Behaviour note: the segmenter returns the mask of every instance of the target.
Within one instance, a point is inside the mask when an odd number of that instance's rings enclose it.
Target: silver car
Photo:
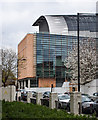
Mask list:
[[[82,113],[91,113],[92,115],[93,111],[93,105],[94,103],[91,99],[84,95],[82,95]]]
[[[62,95],[58,95],[58,108],[62,108],[67,109],[68,104],[70,99],[70,96],[68,94],[64,94]]]
[[[98,117],[98,100],[97,98],[94,102],[93,107],[94,114]]]

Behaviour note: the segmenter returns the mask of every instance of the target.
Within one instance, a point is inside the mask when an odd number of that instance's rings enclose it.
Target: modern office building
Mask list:
[[[26,35],[23,40],[19,43],[18,48],[18,64],[19,62],[18,71],[19,71],[18,74],[19,86],[21,86],[21,88],[26,87],[50,87],[52,83],[53,85],[58,87],[62,86],[63,82],[67,80],[70,80],[69,76],[67,76],[66,71],[66,67],[64,66],[64,62],[66,58],[67,58],[70,51],[72,51],[72,49],[77,43],[77,15],[45,15],[47,16],[42,16],[38,18],[38,20],[32,25],[35,26],[39,26],[39,33],[29,34]],[[83,16],[80,16],[79,21],[79,26],[80,40],[82,40],[84,38],[91,37],[95,38],[96,36],[96,16],[94,15],[87,15]]]

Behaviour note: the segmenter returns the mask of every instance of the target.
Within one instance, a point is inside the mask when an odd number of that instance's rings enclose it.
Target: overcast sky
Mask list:
[[[77,12],[84,13],[95,13],[96,11],[96,4],[97,0],[2,0],[1,4],[0,5],[0,17],[1,15],[0,24],[0,46],[2,47],[15,49],[13,50],[17,51],[17,46],[20,41],[24,38],[27,33],[32,33],[36,32],[36,30],[32,25],[36,20],[37,19],[42,15],[60,15],[73,14],[77,14]]]

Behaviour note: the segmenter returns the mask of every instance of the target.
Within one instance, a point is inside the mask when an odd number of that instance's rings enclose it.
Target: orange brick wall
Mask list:
[[[55,78],[39,78],[38,86],[41,87],[51,87],[51,84],[53,84],[53,87],[56,87],[56,82]]]
[[[20,79],[28,77],[35,77],[36,75],[36,73],[34,67],[36,63],[34,63],[34,35],[32,34],[27,34],[23,40],[19,43],[18,48],[18,57],[20,60],[19,61],[18,72],[19,70],[18,79]],[[26,60],[21,60],[21,59],[25,59]]]

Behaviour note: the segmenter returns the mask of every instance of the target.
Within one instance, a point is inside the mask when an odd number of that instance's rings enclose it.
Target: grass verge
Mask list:
[[[81,116],[83,115],[78,116],[78,115],[69,114],[64,110],[60,110],[58,111],[57,109],[53,109],[53,110],[48,108],[48,107],[37,105],[31,104],[31,103],[15,102],[8,102],[2,101],[2,120],[8,119],[10,120],[14,119],[14,120],[18,119],[16,120],[24,119],[22,120],[28,119],[26,120],[31,119],[46,120],[46,119],[50,120],[48,119],[55,120],[64,120],[62,119],[67,120],[96,120],[98,119],[93,116],[92,119],[89,115],[88,117],[85,115]]]

